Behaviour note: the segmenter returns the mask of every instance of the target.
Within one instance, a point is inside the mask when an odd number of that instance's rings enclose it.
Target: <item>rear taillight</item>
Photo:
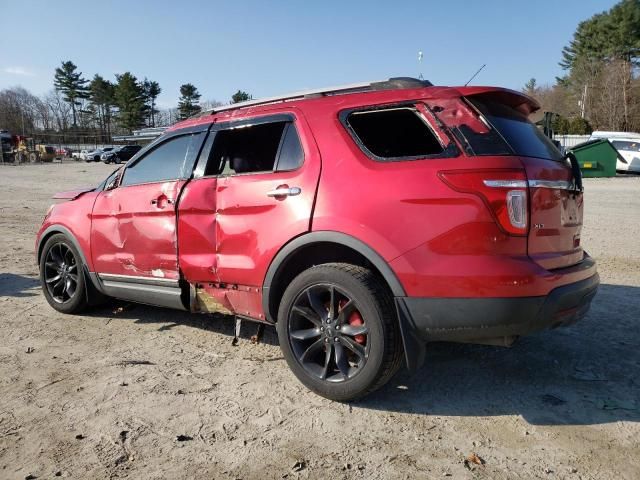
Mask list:
[[[456,191],[477,195],[483,200],[502,229],[507,233],[513,235],[526,235],[528,230],[528,185],[524,170],[457,170],[440,172],[439,175],[444,182]]]

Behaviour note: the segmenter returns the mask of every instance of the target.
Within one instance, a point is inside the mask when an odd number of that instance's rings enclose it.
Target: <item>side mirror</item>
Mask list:
[[[114,189],[118,187],[122,174],[123,170],[121,167],[121,169],[117,171],[115,175],[112,178],[108,179],[103,190],[105,191],[109,191]]]
[[[114,177],[114,178],[110,180],[110,182],[106,184],[104,190],[107,191],[112,190],[116,188],[118,184],[118,177]]]

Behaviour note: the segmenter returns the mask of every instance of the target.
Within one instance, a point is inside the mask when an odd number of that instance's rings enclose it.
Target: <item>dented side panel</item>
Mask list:
[[[217,177],[195,179],[189,182],[184,189],[178,207],[178,222],[177,226],[179,247],[179,265],[185,280],[191,283],[198,282],[220,282],[216,267],[216,193]]]
[[[262,309],[262,297],[260,288],[237,285],[229,286],[225,284],[220,284],[208,283],[206,284],[195,284],[191,286],[193,292],[191,309],[193,312],[208,313],[234,314],[249,317],[261,321],[266,321]]]
[[[293,108],[277,112],[295,115],[295,126],[300,137],[305,156],[303,165],[294,171],[245,174],[219,178],[217,183],[216,212],[216,268],[219,280],[225,283],[261,287],[270,264],[281,247],[297,236],[309,232],[321,166],[320,154],[310,129],[301,113]],[[274,189],[300,187],[300,193],[293,196],[274,197],[267,194]]]
[[[177,255],[176,212],[175,208],[178,196],[185,182],[180,180],[158,183],[127,186],[103,192],[98,195],[92,213],[91,239],[94,270],[100,273],[107,273],[123,275],[175,279],[179,278]]]

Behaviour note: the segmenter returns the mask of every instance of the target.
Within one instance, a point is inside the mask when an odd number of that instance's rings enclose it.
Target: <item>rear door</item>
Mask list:
[[[581,261],[584,256],[580,241],[583,218],[583,193],[576,188],[570,163],[544,134],[512,103],[505,103],[504,98],[487,95],[478,95],[467,98],[481,115],[483,120],[497,131],[512,153],[520,157],[527,176],[529,187],[529,218],[528,255],[541,266],[547,269],[553,269],[571,266]]]
[[[211,249],[200,250],[201,260],[197,261],[195,252],[183,263],[183,251],[180,260],[182,265],[198,263],[201,267],[190,269],[191,281],[210,281],[228,284],[261,287],[270,262],[279,249],[291,239],[309,230],[316,190],[320,173],[320,156],[310,131],[301,113],[293,109],[289,111],[250,119],[219,124],[212,127],[212,148],[203,170],[199,163],[195,175],[202,174],[202,180],[194,179],[185,191],[184,201],[192,197],[206,199],[208,214],[203,210],[197,219],[194,209],[190,229],[194,236],[208,236],[207,245],[215,238],[215,259],[211,259]],[[215,199],[211,194],[215,188]]]

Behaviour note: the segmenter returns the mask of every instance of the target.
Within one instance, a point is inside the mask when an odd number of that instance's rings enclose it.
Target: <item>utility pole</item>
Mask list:
[[[423,80],[424,78],[422,72],[422,68],[423,52],[421,49],[419,52],[418,50],[418,57],[419,75],[418,79]]]

